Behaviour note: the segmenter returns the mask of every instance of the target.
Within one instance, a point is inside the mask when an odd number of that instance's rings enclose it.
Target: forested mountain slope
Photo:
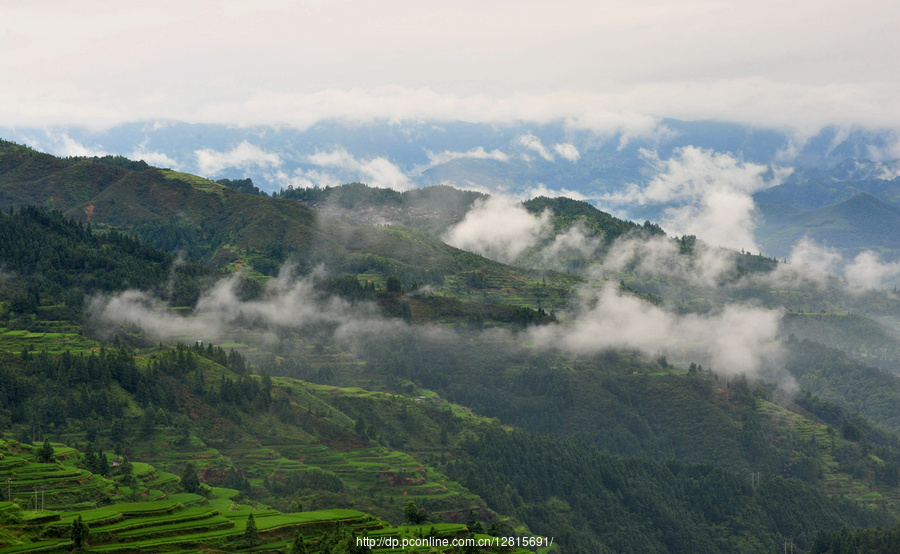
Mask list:
[[[414,513],[403,510],[412,499],[425,517],[504,535],[556,537],[561,552],[775,551],[787,541],[811,549],[818,531],[893,525],[900,514],[900,436],[890,407],[900,396],[896,377],[814,343],[775,337],[771,310],[790,309],[793,322],[839,325],[811,308],[835,311],[846,301],[894,313],[889,293],[850,294],[815,284],[773,280],[785,269],[770,258],[711,250],[691,237],[669,239],[648,225],[629,224],[567,199],[537,199],[529,208],[563,231],[576,224],[619,240],[608,242],[603,255],[614,257],[623,244],[635,250],[625,263],[580,277],[539,269],[521,269],[448,247],[428,227],[366,226],[346,214],[309,214],[310,222],[295,249],[256,249],[225,224],[214,231],[237,240],[202,261],[234,271],[221,273],[118,232],[112,222],[72,222],[59,213],[25,207],[0,216],[3,293],[0,302],[0,422],[6,441],[78,443],[78,451],[113,452],[118,441],[129,461],[158,469],[140,488],[106,483],[108,494],[79,498],[83,508],[120,503],[146,491],[149,498],[171,497],[193,487],[189,462],[215,502],[216,486],[234,490],[240,510],[272,507],[284,511],[335,508],[359,510],[397,525]],[[598,326],[630,307],[650,328],[659,320],[704,330],[652,351],[637,343],[608,341],[616,326]],[[746,355],[760,362],[743,375],[729,364],[747,363],[711,353],[703,342],[725,325],[730,340],[748,321],[767,326],[761,350]],[[301,203],[247,194],[185,176],[186,199],[263,206]],[[117,160],[44,160],[102,165],[128,173],[117,185],[135,192],[140,175],[157,171]],[[70,180],[49,176],[31,181],[46,197],[61,197]],[[729,263],[714,279],[696,273],[712,254]],[[184,236],[191,254],[213,244],[197,234]],[[376,205],[380,192],[350,186],[364,201]],[[288,237],[295,219],[266,221]],[[582,325],[593,322],[599,330],[572,344]],[[647,265],[649,247],[666,256],[664,264]],[[36,455],[35,448],[13,445],[9,456]],[[854,317],[855,335],[866,335],[868,319]],[[14,540],[37,540],[37,534],[22,526]],[[266,273],[247,269],[260,262],[273,264]],[[879,337],[879,349],[892,349],[887,333]],[[122,228],[146,234],[146,229],[123,221]],[[7,144],[13,156],[37,156]],[[148,177],[147,187],[168,186]],[[32,497],[17,488],[18,502]],[[202,543],[226,551],[226,543]],[[17,190],[13,178],[2,190]],[[279,257],[291,262],[279,271]]]

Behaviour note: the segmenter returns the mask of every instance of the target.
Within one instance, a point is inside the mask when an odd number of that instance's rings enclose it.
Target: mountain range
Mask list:
[[[258,539],[277,549],[292,548],[296,531],[304,548],[347,540],[354,533],[408,538],[427,535],[553,537],[560,552],[751,552],[779,550],[788,540],[809,551],[834,539],[820,533],[897,524],[900,486],[900,380],[890,371],[900,359],[900,302],[890,290],[857,290],[837,278],[796,269],[769,257],[717,248],[693,236],[669,237],[657,224],[625,221],[578,199],[543,196],[521,203],[442,186],[399,192],[356,184],[282,191],[273,198],[227,180],[219,182],[114,156],[60,158],[6,141],[0,145],[0,279],[0,426],[3,475],[15,476],[8,502],[0,503],[0,542],[17,550],[71,547],[69,530],[80,513],[93,529],[91,544],[103,549],[235,551]],[[790,215],[811,228],[830,217],[873,225],[872,212],[889,222],[897,210],[871,195]],[[31,517],[25,504],[34,497],[27,474],[43,476],[52,513]],[[102,469],[98,448],[108,462],[132,463],[132,473]],[[51,442],[60,459],[41,459],[40,442]],[[158,503],[130,517],[136,500]],[[263,537],[246,532],[253,513]],[[879,245],[860,229],[854,239]],[[82,488],[65,487],[66,479],[78,479]]]
[[[624,219],[655,221],[672,234],[698,234],[713,243],[730,233],[709,227],[685,225],[685,217],[676,217],[685,202],[706,202],[721,191],[737,186],[736,194],[754,202],[757,210],[732,223],[753,239],[725,246],[760,250],[767,255],[787,258],[798,237],[829,238],[791,210],[806,211],[840,203],[863,191],[892,206],[900,206],[896,181],[900,165],[889,154],[896,139],[893,134],[825,128],[814,136],[801,138],[788,131],[717,122],[665,120],[650,125],[645,133],[600,132],[565,124],[537,124],[495,125],[458,122],[320,122],[304,129],[264,127],[231,127],[170,122],[134,123],[109,128],[0,129],[3,136],[62,156],[121,156],[214,179],[249,179],[269,194],[287,188],[327,187],[355,181],[400,191],[442,184],[520,198],[563,195],[588,201],[601,209]],[[671,176],[695,181],[693,192],[675,188],[662,195],[647,192]],[[849,257],[867,248],[864,236],[852,244],[826,243]],[[889,261],[900,257],[896,243],[884,238],[876,250]],[[889,219],[877,223],[887,231],[895,231]],[[749,191],[741,180],[750,176],[754,179]],[[835,222],[837,227],[855,222]]]

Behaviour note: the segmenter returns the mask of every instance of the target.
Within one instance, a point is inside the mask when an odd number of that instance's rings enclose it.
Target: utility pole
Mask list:
[[[8,502],[11,503],[11,484],[12,478],[10,477],[8,477],[6,481],[7,481],[8,487]]]
[[[751,486],[755,487],[759,486],[761,478],[761,472],[751,472]]]

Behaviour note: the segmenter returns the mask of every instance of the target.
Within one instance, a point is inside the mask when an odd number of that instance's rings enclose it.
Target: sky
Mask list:
[[[738,1],[709,0],[539,1],[528,0],[475,2],[317,0],[309,1],[113,1],[4,0],[0,5],[0,36],[5,52],[0,58],[0,127],[82,125],[101,129],[132,121],[177,121],[239,125],[283,125],[304,128],[322,119],[453,120],[496,123],[564,121],[577,128],[639,132],[663,117],[724,120],[784,128],[811,134],[826,124],[870,128],[900,128],[900,12],[894,0]]]

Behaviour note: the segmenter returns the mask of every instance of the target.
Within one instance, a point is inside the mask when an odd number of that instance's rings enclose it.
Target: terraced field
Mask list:
[[[26,451],[15,454],[6,452],[0,460],[0,484],[4,485],[3,492],[6,499],[22,506],[41,509],[60,509],[111,493],[112,484],[92,474],[86,470],[58,463],[39,463],[33,454]],[[71,450],[60,446],[61,455],[69,454]],[[0,440],[0,453],[7,442]]]
[[[849,498],[880,508],[888,506],[900,506],[900,494],[895,487],[875,487],[870,483],[839,470],[840,464],[836,456],[841,449],[853,446],[850,442],[837,433],[829,433],[830,429],[827,425],[815,422],[774,403],[759,399],[756,407],[778,424],[783,436],[792,436],[814,446],[819,451],[824,462],[822,470],[822,485],[825,490],[832,493],[840,493]],[[877,458],[873,452],[867,455],[876,465],[883,465],[883,461]]]
[[[85,338],[82,334],[75,332],[30,332],[26,330],[10,330],[0,327],[0,351],[17,354],[26,348],[33,351],[45,351],[51,354],[57,354],[67,351],[74,354],[81,353],[88,353],[99,345],[93,341]],[[43,326],[53,322],[42,322]]]
[[[172,550],[176,548],[190,548],[210,545],[222,547],[228,540],[242,537],[249,517],[252,513],[257,527],[262,538],[293,534],[298,529],[313,535],[323,526],[332,527],[342,524],[360,526],[371,520],[366,514],[352,510],[328,510],[290,514],[285,514],[272,510],[256,510],[245,508],[223,512],[211,506],[185,507],[176,500],[120,504],[86,511],[68,513],[47,527],[46,534],[63,538],[70,530],[74,519],[80,515],[90,529],[91,550],[100,552]],[[35,543],[34,548],[43,547]]]

